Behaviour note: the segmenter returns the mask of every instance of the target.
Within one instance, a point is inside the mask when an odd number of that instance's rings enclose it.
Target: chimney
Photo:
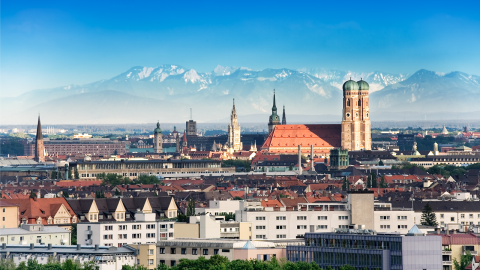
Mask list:
[[[99,249],[99,245],[97,243],[95,246],[95,251],[98,251]]]
[[[301,146],[299,143],[298,148],[298,173],[300,176],[303,172],[302,173],[302,169],[301,160],[302,162],[301,155]]]
[[[316,171],[314,169],[314,148],[312,143],[311,148],[311,167],[310,171],[312,172]]]
[[[30,247],[31,250],[34,249],[34,244],[32,243],[31,242]]]
[[[51,250],[52,248],[52,244],[50,244],[52,243],[48,244],[48,250]]]
[[[77,244],[77,250],[81,250],[81,244]]]

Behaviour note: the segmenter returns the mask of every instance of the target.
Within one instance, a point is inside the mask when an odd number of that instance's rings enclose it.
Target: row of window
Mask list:
[[[198,255],[198,249],[196,248],[192,248],[191,253],[193,255]],[[187,248],[182,248],[180,249],[181,253],[179,254],[186,255],[187,253]],[[170,248],[170,254],[177,254],[177,248]],[[202,255],[209,255],[209,249],[202,249]],[[159,249],[160,254],[166,254],[166,248],[163,248],[163,247]],[[218,255],[219,253],[219,249],[214,249],[213,251],[213,255]],[[227,253],[231,251],[228,249],[222,249],[223,254],[224,253]],[[151,255],[153,254],[148,254]]]
[[[328,216],[317,216],[318,220],[328,220]],[[264,216],[257,216],[256,219],[258,221],[266,220],[266,217]],[[286,216],[276,216],[276,220],[286,220]],[[297,216],[297,220],[307,220],[307,216]],[[348,220],[348,216],[339,216],[338,219],[341,220]]]
[[[380,216],[380,220],[390,220],[390,216]],[[407,216],[397,216],[397,220],[407,220]]]
[[[105,240],[109,240],[113,239],[113,234],[105,234],[107,235],[103,235],[103,239]],[[128,238],[127,234],[118,234],[118,239],[128,239]],[[142,234],[132,234],[132,239],[137,239],[142,238]],[[146,236],[146,238],[155,238],[156,236],[156,234],[154,233],[147,233]]]
[[[139,225],[136,224],[132,225],[132,229],[135,230],[141,230],[142,226],[143,225]],[[104,226],[104,229],[105,231],[109,231],[113,230],[113,226],[111,225],[107,225],[109,226]],[[155,229],[156,225],[154,224],[147,224],[146,227],[146,229]],[[127,230],[127,225],[118,225],[118,230]],[[166,228],[166,225],[162,225],[162,228]],[[169,224],[172,225],[169,227],[173,228],[173,224]]]

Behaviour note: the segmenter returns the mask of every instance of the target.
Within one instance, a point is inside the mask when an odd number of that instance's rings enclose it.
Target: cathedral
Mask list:
[[[369,84],[362,79],[357,82],[350,79],[343,84],[343,88],[342,119],[341,124],[309,124],[287,125],[285,118],[285,107],[283,114],[283,120],[281,124],[277,112],[275,94],[273,102],[272,113],[269,119],[269,135],[262,147],[262,151],[269,154],[294,154],[298,153],[299,145],[302,153],[309,154],[312,146],[314,150],[314,155],[328,156],[331,149],[342,149],[351,151],[364,149],[371,150],[371,128],[369,116]]]

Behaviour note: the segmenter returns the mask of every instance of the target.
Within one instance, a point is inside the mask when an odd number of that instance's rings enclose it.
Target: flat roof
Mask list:
[[[92,164],[102,164],[121,163],[127,163],[125,164],[132,163],[221,163],[221,161],[219,160],[192,160],[188,159],[184,160],[135,160],[121,159],[123,160],[107,161],[78,161],[75,163],[80,164],[87,164],[85,163]]]
[[[27,230],[20,228],[8,228],[0,229],[0,235],[16,235],[35,234],[42,234],[63,233],[71,233],[71,231],[66,230],[62,228],[55,226],[46,226],[40,231],[37,230],[33,231]],[[35,224],[28,224],[31,225],[37,225]]]
[[[85,246],[87,245],[80,246],[80,249],[78,249],[77,245],[52,245],[50,250],[48,245],[34,245],[34,249],[30,249],[30,245],[6,245],[6,248],[2,248],[0,245],[0,253],[6,252],[15,253],[60,253],[83,254],[81,255],[90,254],[96,255],[99,254],[108,254],[129,253],[134,254],[134,248],[120,247],[111,247],[99,246],[97,251],[94,246]]]

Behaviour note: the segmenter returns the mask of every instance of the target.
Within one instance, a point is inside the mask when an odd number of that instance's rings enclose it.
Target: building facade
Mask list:
[[[294,262],[302,261],[309,262],[314,262],[324,269],[329,266],[336,270],[345,265],[349,265],[359,269],[376,270],[374,269],[387,270],[393,269],[412,270],[424,269],[429,270],[442,269],[442,262],[441,237],[423,236],[407,236],[374,234],[374,231],[354,231],[346,230],[345,232],[331,233],[307,233],[305,236],[305,246],[287,246],[287,260]]]
[[[20,228],[0,229],[0,244],[17,245],[27,245],[31,244],[44,245],[48,244],[59,245],[70,245],[71,233],[69,230],[63,229],[57,226],[46,226],[39,224],[22,224]]]
[[[0,200],[0,228],[4,229],[5,228],[18,228],[19,224],[19,206],[16,204],[9,202],[5,200]]]
[[[35,245],[31,244],[30,246],[12,245],[0,245],[0,257],[7,259],[12,259],[16,266],[23,262],[27,264],[30,259],[36,260],[40,264],[45,264],[49,262],[49,259],[53,258],[58,262],[62,263],[69,259],[73,261],[77,261],[81,264],[92,262],[99,270],[121,270],[123,265],[134,266],[136,262],[135,249],[128,247],[117,248],[113,247],[90,247],[78,245],[54,245],[50,244],[46,245]]]
[[[174,221],[162,221],[156,220],[155,213],[150,213],[136,212],[134,221],[116,221],[81,223],[77,224],[77,243],[84,245],[92,245],[121,247],[126,245],[147,244],[154,244],[158,241],[172,239],[174,238]]]
[[[148,175],[160,175],[166,178],[176,175],[183,175],[188,176],[188,174],[196,173],[200,174],[217,173],[231,173],[235,172],[235,167],[222,168],[221,165],[222,162],[218,160],[135,160],[101,161],[89,161],[81,160],[76,163],[77,170],[81,179],[94,177],[100,173],[113,173],[134,179],[143,174]]]
[[[123,141],[113,140],[106,138],[90,138],[92,139],[53,140],[45,139],[44,144],[47,154],[51,156],[58,155],[97,155],[102,156],[119,155],[123,155],[127,153],[127,142]]]

